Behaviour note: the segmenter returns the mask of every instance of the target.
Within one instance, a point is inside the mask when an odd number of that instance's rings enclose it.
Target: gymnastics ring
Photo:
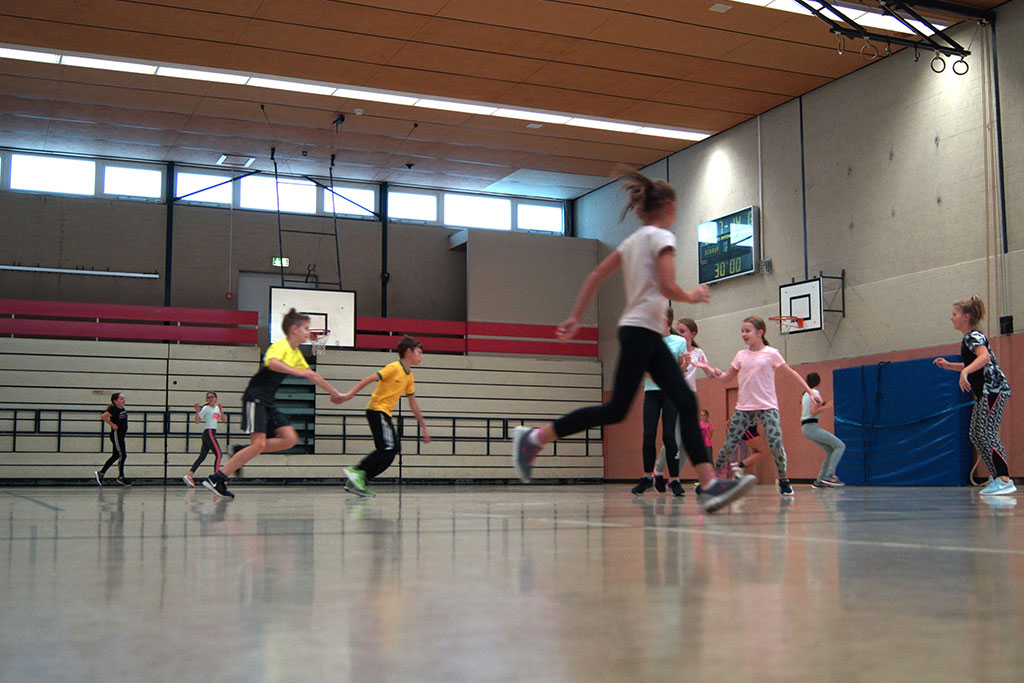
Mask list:
[[[945,70],[946,66],[945,62],[939,54],[936,54],[933,58],[930,63],[931,68],[935,74],[941,73]]]
[[[966,74],[969,70],[969,65],[962,57],[952,64],[952,71],[957,75],[961,76]],[[958,69],[958,65],[962,65],[962,71]]]
[[[878,57],[879,53],[877,47],[871,44],[869,40],[865,39],[865,43],[860,50],[861,57],[867,61],[872,61]]]
[[[845,50],[845,43],[844,38],[841,34],[837,34],[838,44],[837,52],[840,56],[844,54]]]

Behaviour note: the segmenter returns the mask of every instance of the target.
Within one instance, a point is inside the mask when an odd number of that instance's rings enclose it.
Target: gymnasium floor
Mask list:
[[[360,499],[326,486],[235,486],[235,501],[216,501],[209,492],[178,487],[8,488],[0,493],[0,681],[463,681],[546,681],[811,680],[872,681],[1024,680],[1024,507],[1013,497],[979,501],[976,489],[880,488],[814,489],[800,485],[793,500],[781,500],[772,486],[758,486],[747,499],[716,515],[699,515],[691,487],[683,500],[657,493],[636,500],[626,485],[548,486],[384,486],[375,499]]]

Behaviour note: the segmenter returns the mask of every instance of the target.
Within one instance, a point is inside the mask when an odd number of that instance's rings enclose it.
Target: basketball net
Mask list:
[[[788,357],[788,336],[792,331],[803,328],[803,321],[800,317],[785,315],[778,316],[770,316],[769,320],[778,323],[780,337],[782,336],[784,348],[783,353],[783,357]]]
[[[313,355],[318,356],[324,353],[327,341],[330,334],[330,330],[309,330],[309,337]]]

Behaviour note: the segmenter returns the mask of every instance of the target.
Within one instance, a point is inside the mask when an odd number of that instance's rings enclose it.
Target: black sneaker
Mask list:
[[[631,491],[634,495],[642,495],[647,490],[653,487],[654,484],[651,478],[645,476],[641,478],[637,485],[632,488]]]
[[[685,496],[685,490],[681,482],[676,479],[669,482],[669,488],[674,496],[679,497]]]
[[[654,487],[657,492],[666,492],[666,482],[664,477],[657,474],[654,478]]]
[[[132,485],[131,481],[120,475],[116,480],[118,484],[123,486],[128,487]]]
[[[94,472],[95,479],[98,485],[102,487],[104,479],[104,474],[98,471]]]
[[[790,497],[795,495],[791,484],[789,480],[779,480],[778,484],[780,493],[781,496]]]
[[[236,496],[226,488],[226,477],[218,472],[212,475],[208,478],[203,480],[202,485],[221,497],[232,499]]]
[[[739,477],[731,480],[717,479],[702,491],[702,499],[699,504],[705,512],[711,513],[740,498],[756,483],[756,478],[752,475],[740,475]]]

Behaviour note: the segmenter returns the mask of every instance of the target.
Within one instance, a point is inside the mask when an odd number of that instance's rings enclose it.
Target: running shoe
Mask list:
[[[343,487],[346,492],[362,497],[375,497],[375,493],[365,488],[357,489],[351,480],[347,480]]]
[[[654,477],[654,487],[657,492],[666,492],[666,482],[664,477],[657,473]]]
[[[639,481],[631,490],[632,494],[639,496],[654,486],[654,483],[651,478],[644,476]]]
[[[365,485],[365,472],[356,466],[351,468],[344,468],[344,472],[347,478],[347,484],[351,490],[357,492],[361,495],[368,494]]]
[[[685,490],[682,484],[678,479],[673,479],[669,484],[669,488],[674,496],[679,497],[685,496]]]
[[[795,495],[791,484],[789,480],[779,480],[778,483],[780,495],[786,497],[790,497]]]
[[[120,475],[116,480],[118,484],[126,487],[130,487],[133,483],[131,481]]]
[[[204,479],[202,483],[204,487],[221,497],[231,499],[235,497],[233,493],[228,490],[226,486],[226,477],[218,472],[216,472],[208,478]]]
[[[1014,493],[1016,491],[1016,487],[1012,480],[1005,482],[997,478],[993,478],[991,482],[981,491],[979,495],[1005,495]]]
[[[191,488],[195,488],[196,484],[193,478],[187,474],[182,477],[184,482],[187,486]]]
[[[104,479],[104,474],[98,471],[94,472],[95,479],[98,485],[102,487]]]
[[[756,482],[756,478],[752,475],[743,475],[732,480],[716,479],[705,488],[702,488],[700,505],[705,512],[712,513],[745,495]]]
[[[534,429],[524,426],[517,426],[513,431],[512,460],[514,469],[521,480],[526,483],[530,482],[533,464],[540,450],[539,446],[535,445],[528,437]]]

